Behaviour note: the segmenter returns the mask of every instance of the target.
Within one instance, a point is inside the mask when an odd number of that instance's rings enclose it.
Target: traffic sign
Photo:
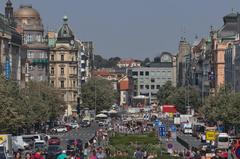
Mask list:
[[[172,132],[176,132],[177,130],[176,126],[175,125],[171,125],[171,130]]]
[[[238,146],[235,151],[235,154],[237,158],[240,158],[240,146]]]
[[[167,145],[168,149],[172,149],[173,148],[173,144],[170,143]]]
[[[214,141],[216,138],[216,132],[214,131],[206,131],[206,140],[210,141]]]
[[[159,126],[159,136],[164,137],[162,136],[166,136],[166,126],[163,124]]]

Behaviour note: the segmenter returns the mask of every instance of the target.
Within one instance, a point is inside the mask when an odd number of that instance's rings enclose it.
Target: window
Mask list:
[[[61,68],[61,75],[64,75],[64,68]]]
[[[155,89],[155,85],[151,85],[151,89]]]
[[[157,85],[157,89],[160,89],[160,85]]]
[[[145,87],[142,85],[140,85],[140,89],[143,89]]]
[[[75,79],[73,82],[73,87],[77,86],[76,85]]]
[[[40,71],[44,69],[44,66],[42,65],[38,65],[38,70],[40,70]]]
[[[73,74],[76,74],[76,67],[73,67]]]
[[[137,71],[133,71],[132,74],[134,76],[138,76],[138,72]]]
[[[151,78],[151,82],[154,83],[155,81],[155,79],[153,78]]]
[[[145,85],[145,88],[148,89],[149,89],[149,85]]]
[[[149,76],[149,71],[146,71],[145,74],[145,76]]]
[[[137,85],[134,85],[134,89],[136,90],[137,89]]]
[[[54,86],[54,81],[51,81],[51,86]]]
[[[64,61],[64,55],[61,55],[61,61]]]
[[[61,88],[64,88],[64,81],[60,81],[61,85]]]
[[[33,66],[30,65],[28,68],[29,71],[33,70]]]
[[[54,61],[54,55],[51,55],[51,60]]]
[[[144,74],[144,72],[142,71],[140,71],[140,76],[143,76]]]
[[[27,55],[28,58],[33,58],[33,54],[30,50]]]
[[[55,68],[51,67],[51,72],[50,72],[53,76],[54,72],[54,69]]]

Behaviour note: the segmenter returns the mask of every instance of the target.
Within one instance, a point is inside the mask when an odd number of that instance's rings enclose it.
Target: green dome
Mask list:
[[[68,22],[68,18],[69,17],[65,16],[63,18],[63,24],[61,28],[59,29],[58,34],[57,41],[66,42],[70,42],[68,41],[74,40],[74,36],[72,31],[68,25],[67,20]]]

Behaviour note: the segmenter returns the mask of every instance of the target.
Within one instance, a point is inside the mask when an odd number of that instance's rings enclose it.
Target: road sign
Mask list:
[[[240,158],[240,146],[238,146],[235,151],[235,154],[237,158]]]
[[[177,130],[176,126],[175,125],[171,125],[171,130],[172,132],[176,132]]]
[[[173,148],[173,144],[170,143],[167,145],[168,149],[172,149]]]
[[[166,126],[163,124],[159,126],[159,136],[164,137],[162,136],[166,136]]]
[[[206,140],[210,141],[214,141],[216,138],[216,132],[214,131],[206,131]]]

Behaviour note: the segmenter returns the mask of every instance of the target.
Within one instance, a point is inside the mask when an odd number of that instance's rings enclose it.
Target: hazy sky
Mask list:
[[[193,41],[195,36],[202,37],[207,37],[211,25],[218,29],[223,25],[222,17],[227,14],[232,12],[232,8],[236,12],[240,10],[240,0],[12,0],[14,4],[14,9],[18,8],[20,4],[32,4],[34,8],[38,10],[44,23],[45,29],[58,30],[62,23],[62,17],[66,14],[69,18],[69,24],[78,39],[85,41],[90,40],[94,42],[95,48],[95,53],[107,57],[118,56],[124,58],[137,58],[142,59],[146,57],[153,57],[159,54],[163,51],[168,51],[176,54],[180,37],[184,36],[191,42]],[[6,0],[0,0],[0,10],[3,14]]]

